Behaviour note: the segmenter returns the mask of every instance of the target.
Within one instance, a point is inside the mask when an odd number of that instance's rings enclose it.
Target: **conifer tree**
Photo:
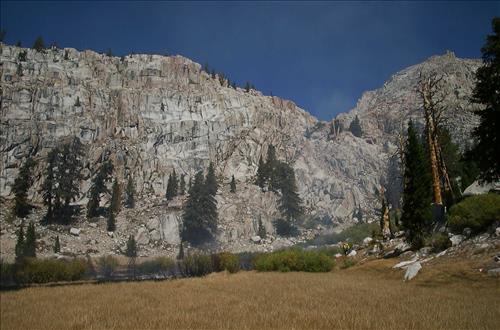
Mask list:
[[[17,234],[17,239],[15,247],[15,257],[16,263],[18,263],[22,261],[24,257],[25,247],[25,241],[24,236],[23,223],[21,223],[20,227]]]
[[[172,200],[176,195],[177,197],[178,187],[178,183],[176,173],[174,169],[173,171],[169,176],[168,182],[167,183],[167,187],[166,196],[167,200]]]
[[[131,176],[129,176],[128,179],[126,190],[126,199],[125,206],[128,208],[134,208],[135,206],[135,187]]]
[[[230,192],[232,193],[236,193],[236,184],[235,179],[233,174],[232,179],[230,183]]]
[[[105,161],[101,166],[98,172],[92,180],[89,199],[87,206],[87,217],[90,218],[97,216],[99,211],[101,194],[108,191],[105,185],[110,179],[111,174],[113,170],[113,164],[109,161]]]
[[[492,21],[492,26],[494,34],[488,35],[486,43],[481,49],[483,60],[483,66],[477,70],[476,75],[477,82],[473,94],[473,102],[486,105],[486,108],[476,113],[480,116],[480,125],[472,132],[477,144],[473,147],[473,154],[477,162],[480,172],[480,180],[488,182],[494,182],[500,180],[500,99],[499,95],[500,83],[500,17],[495,17]]]
[[[245,91],[248,93],[249,92],[251,87],[250,86],[249,82],[246,82],[245,87]]]
[[[30,222],[27,229],[25,242],[24,247],[24,256],[26,257],[35,258],[36,256],[36,238],[35,227],[33,222]]]
[[[60,251],[60,242],[58,234],[55,239],[54,249],[54,253],[59,253]]]
[[[214,166],[213,162],[210,162],[209,167],[207,172],[205,184],[206,192],[211,195],[214,196],[216,195],[218,189],[218,185],[216,179]]]
[[[179,195],[185,195],[186,186],[185,179],[185,174],[182,174],[180,179],[179,190]]]
[[[112,212],[116,214],[120,211],[121,207],[121,191],[120,186],[116,178],[115,179],[112,188],[112,193],[110,207],[110,212]]]
[[[267,179],[266,174],[267,176],[266,169],[266,165],[263,160],[261,155],[260,159],[259,157],[259,162],[257,172],[256,184],[262,189],[263,189],[266,183]]]
[[[114,232],[116,228],[116,224],[115,215],[113,211],[111,209],[108,213],[107,224],[107,231],[110,232]]]
[[[184,258],[184,253],[183,242],[181,241],[180,243],[179,252],[177,256],[177,260],[183,260]]]
[[[282,180],[280,180],[281,195],[279,208],[284,217],[290,222],[298,220],[303,213],[302,205],[302,201],[300,197],[297,192],[296,182],[293,168],[289,165],[285,163],[281,163],[278,170],[281,174]]]
[[[53,216],[53,204],[55,196],[56,182],[56,174],[58,158],[58,154],[59,152],[57,148],[53,148],[48,154],[47,161],[47,167],[45,173],[45,179],[42,185],[41,189],[44,205],[47,206],[46,222],[52,222]]]
[[[32,48],[39,52],[41,52],[45,50],[45,44],[42,37],[40,36],[38,36],[34,43]]]
[[[129,262],[128,267],[129,265],[129,270],[131,270],[133,274],[134,279],[135,277],[136,264],[137,252],[137,245],[135,239],[131,234],[128,239],[126,249],[125,251],[125,255],[129,258]]]
[[[351,123],[349,129],[353,135],[357,137],[361,137],[363,133],[361,128],[359,119],[357,115],[356,115],[354,120]]]
[[[13,191],[15,197],[14,202],[14,214],[19,217],[26,217],[30,213],[31,207],[27,199],[27,194],[29,189],[33,182],[33,173],[32,173],[35,163],[30,156],[28,157],[21,167],[19,171],[18,177],[14,180]]]
[[[201,197],[204,193],[204,185],[203,174],[201,171],[196,173],[191,189],[189,191],[189,195],[183,211],[182,241],[187,241],[194,245],[202,243],[211,239],[211,234],[207,223],[204,218],[204,211],[200,203]]]
[[[430,165],[427,159],[412,122],[410,121],[408,127],[408,134],[404,156],[405,164],[404,181],[402,217],[401,219],[403,227],[407,230],[409,234],[408,238],[414,247],[418,248],[423,244],[423,240],[426,232],[430,230],[432,219],[431,211],[432,193],[431,189],[432,185],[430,173]]]

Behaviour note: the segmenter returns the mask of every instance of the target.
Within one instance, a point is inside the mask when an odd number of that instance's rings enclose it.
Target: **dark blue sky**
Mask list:
[[[235,2],[66,2],[13,2],[1,1],[1,27],[7,31],[6,42],[13,43],[20,40],[24,46],[31,46],[37,35],[42,35],[47,44],[56,41],[60,46],[101,51],[111,48],[114,54],[124,54],[134,52],[181,54],[202,64],[207,62],[218,71],[224,72],[241,86],[248,80],[266,94],[274,94],[291,100],[321,119],[330,119],[338,113],[350,110],[364,91],[380,87],[392,74],[408,66],[421,62],[430,56],[452,50],[459,57],[480,57],[480,49],[491,30],[491,18],[500,15],[500,2]]]

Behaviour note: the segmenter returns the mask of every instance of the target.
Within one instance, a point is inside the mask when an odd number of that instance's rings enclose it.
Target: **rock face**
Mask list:
[[[319,121],[293,103],[252,90],[234,89],[205,73],[199,64],[181,56],[131,55],[120,58],[107,56],[90,51],[79,52],[74,49],[49,49],[45,53],[1,44],[0,52],[1,70],[0,193],[1,197],[12,197],[11,187],[23,159],[30,154],[38,161],[36,179],[29,197],[40,202],[39,192],[47,153],[51,148],[73,136],[79,137],[85,146],[86,160],[79,204],[84,204],[91,179],[103,159],[110,158],[114,163],[118,180],[123,183],[129,175],[134,179],[139,200],[164,196],[169,173],[186,174],[186,181],[213,160],[221,185],[227,185],[232,175],[236,178],[238,189],[236,197],[223,189],[217,197],[220,218],[218,241],[229,249],[243,250],[242,241],[247,242],[258,233],[258,220],[261,219],[268,233],[274,233],[272,222],[278,215],[276,194],[261,192],[253,183],[260,156],[265,156],[269,144],[275,144],[279,159],[292,163],[295,170],[299,192],[303,199],[306,212],[311,220],[326,228],[339,223],[352,224],[355,212],[363,209],[364,220],[374,219],[378,201],[374,192],[386,175],[388,160],[395,148],[394,136],[410,117],[422,123],[419,101],[415,88],[420,70],[434,70],[443,76],[443,83],[453,136],[466,137],[477,120],[471,112],[469,98],[480,61],[459,59],[450,54],[433,57],[423,63],[398,72],[379,90],[364,93],[355,109],[336,118],[343,131],[331,130],[331,124]],[[168,212],[145,221],[139,231],[129,233],[145,244],[158,240],[178,245],[182,202],[178,208],[168,208]],[[359,117],[364,134],[357,138],[346,130],[355,115]],[[27,51],[26,61],[18,60],[21,51]]]

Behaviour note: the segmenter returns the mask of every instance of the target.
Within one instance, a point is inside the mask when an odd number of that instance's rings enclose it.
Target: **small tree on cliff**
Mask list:
[[[32,48],[39,52],[41,52],[45,50],[45,44],[43,38],[40,36],[38,36],[35,41]]]
[[[179,195],[185,195],[186,188],[185,175],[186,174],[182,174],[180,179],[179,190]]]
[[[53,148],[48,154],[47,163],[47,167],[45,173],[45,179],[43,183],[41,188],[44,205],[47,206],[47,212],[46,216],[45,221],[49,223],[53,220],[53,204],[55,196],[56,183],[56,176],[58,157],[59,152],[57,148]]]
[[[357,115],[356,115],[354,119],[351,123],[349,129],[353,135],[357,137],[361,137],[363,133],[362,132],[362,131],[359,119]]]
[[[236,184],[235,179],[233,174],[230,184],[230,192],[232,193],[236,193]]]
[[[135,206],[135,187],[131,176],[130,175],[127,182],[126,191],[126,197],[125,206],[128,208],[134,208]]]
[[[173,171],[169,176],[167,187],[166,196],[167,200],[172,200],[178,193],[178,183],[177,176],[175,170],[173,170]]]
[[[20,168],[18,176],[14,182],[13,188],[13,192],[15,197],[14,202],[14,214],[19,217],[26,217],[30,213],[31,207],[27,199],[27,193],[33,182],[33,170],[35,163],[30,156],[28,157]]]
[[[121,207],[121,191],[120,186],[116,178],[115,177],[112,188],[112,192],[110,208],[110,212],[112,212],[116,214],[120,211]]]
[[[25,246],[24,248],[25,243],[24,236],[23,223],[21,223],[17,235],[17,239],[15,247],[15,257],[16,263],[18,263],[22,261],[24,257]]]
[[[89,218],[97,216],[99,212],[101,194],[109,191],[107,190],[105,183],[109,181],[111,177],[113,170],[113,164],[109,161],[105,161],[101,166],[92,181],[92,184],[90,190],[90,195],[89,200],[87,206],[87,217]]]
[[[24,246],[24,256],[26,257],[35,258],[36,256],[36,238],[35,227],[33,222],[30,222],[28,226],[26,234],[26,238]]]

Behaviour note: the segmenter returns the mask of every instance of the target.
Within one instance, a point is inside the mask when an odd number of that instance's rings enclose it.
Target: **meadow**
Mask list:
[[[403,271],[390,269],[395,260],[376,260],[346,269],[337,269],[327,273],[314,273],[292,272],[288,273],[244,271],[234,274],[225,272],[212,274],[201,278],[191,278],[158,282],[141,282],[73,285],[54,287],[35,287],[14,291],[0,293],[1,303],[0,325],[2,329],[243,329],[277,328],[286,329],[497,329],[500,322],[499,298],[500,294],[500,280],[484,275],[476,269],[481,266],[467,261],[452,261],[426,266],[416,278],[409,282],[402,282]]]

